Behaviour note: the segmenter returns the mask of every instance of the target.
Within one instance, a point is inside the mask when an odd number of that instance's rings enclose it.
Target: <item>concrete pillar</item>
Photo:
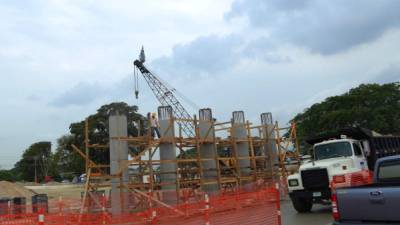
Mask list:
[[[127,119],[125,115],[121,115],[117,112],[109,116],[109,125],[110,147],[110,175],[116,175],[120,169],[121,162],[128,160],[128,145],[126,141],[121,141],[113,138],[120,137],[127,137]],[[115,215],[121,214],[123,212],[127,209],[128,201],[128,194],[126,189],[119,187],[121,180],[118,178],[111,178],[111,200],[112,214]],[[128,184],[129,178],[128,171],[128,167],[122,171],[122,182],[124,185]]]
[[[172,107],[168,106],[159,106],[158,109],[158,121],[159,119],[161,137],[163,141],[159,146],[160,154],[160,160],[176,160],[176,147],[174,142],[175,132],[174,121]],[[171,183],[166,185],[162,185],[162,190],[168,191],[169,190],[176,190],[176,186],[177,176],[176,172],[177,170],[177,162],[161,162],[160,167],[160,177],[161,183]],[[169,192],[162,196],[165,202],[172,203],[176,201],[176,196],[171,196],[171,192]]]
[[[264,152],[266,159],[266,170],[271,174],[272,178],[277,178],[273,176],[279,175],[278,174],[279,170],[279,164],[277,148],[276,143],[275,131],[274,127],[275,125],[272,118],[272,114],[270,113],[262,113],[261,116],[261,124],[263,127],[263,132],[262,130],[264,141],[265,139],[264,148]]]
[[[203,159],[214,159],[212,160],[202,161],[203,177],[205,181],[217,181],[217,168],[216,152],[217,152],[215,143],[215,131],[213,125],[213,120],[212,113],[211,109],[208,108],[204,109],[199,109],[199,136],[201,141],[206,141],[200,144],[200,157]],[[207,192],[213,192],[217,191],[219,187],[217,182],[214,184],[207,184],[203,185],[202,189]]]
[[[245,121],[244,112],[242,111],[235,111],[234,113],[233,111],[232,122],[232,130],[231,135],[234,139],[239,140],[235,145],[237,157],[248,157],[250,156],[249,151],[249,143],[246,141],[248,136]],[[248,158],[245,159],[238,159],[237,161],[239,166],[240,174],[241,177],[246,176],[251,176],[250,159]]]

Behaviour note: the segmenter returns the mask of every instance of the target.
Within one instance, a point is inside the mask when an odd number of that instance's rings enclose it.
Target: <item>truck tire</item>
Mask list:
[[[292,198],[292,203],[297,212],[302,213],[306,213],[311,211],[313,204],[312,199],[302,198]]]

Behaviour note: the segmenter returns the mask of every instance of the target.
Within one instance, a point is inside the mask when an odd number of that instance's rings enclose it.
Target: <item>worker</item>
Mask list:
[[[150,118],[151,130],[151,134],[153,138],[154,138],[156,134],[159,139],[161,136],[159,130],[159,124],[158,120],[156,116],[156,113],[152,113]]]

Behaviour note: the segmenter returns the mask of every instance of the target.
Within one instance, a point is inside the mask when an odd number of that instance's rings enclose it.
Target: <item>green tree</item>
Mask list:
[[[15,171],[20,179],[27,181],[34,181],[35,175],[35,170],[39,180],[43,180],[45,176],[49,175],[50,163],[52,159],[51,146],[51,142],[41,141],[43,142],[38,142],[33,144],[27,149],[24,152],[21,159],[15,165]]]
[[[338,96],[329,97],[322,102],[314,104],[303,112],[295,116],[292,120],[297,123],[297,133],[300,140],[325,132],[337,130],[346,127],[353,127],[358,126],[370,129],[385,134],[400,134],[400,82],[378,85],[380,84],[363,84],[348,91],[348,92]]]
[[[128,126],[128,136],[138,136],[140,130],[142,135],[146,133],[147,123],[147,118],[138,113],[138,106],[130,106],[126,103],[122,102],[114,102],[116,103],[107,104],[100,107],[95,114],[88,116],[88,123],[89,143],[94,144],[100,144],[105,145],[109,143],[108,118],[111,112],[112,113],[118,112],[127,116]],[[85,146],[84,141],[85,135],[84,137],[85,120],[71,124],[69,128],[71,134],[65,135],[58,139],[58,145],[56,150],[57,164],[60,169],[61,174],[75,173],[76,174],[83,173],[85,168],[84,161],[81,156],[72,149],[71,144],[74,144],[84,152]],[[109,148],[99,149],[90,151],[90,158],[95,162],[101,164],[109,164]],[[131,152],[135,154],[137,150],[133,148],[130,148]]]
[[[54,161],[54,165],[57,169],[58,172],[62,178],[68,178],[70,179],[77,175],[81,174],[85,168],[85,163],[83,158],[77,153],[73,150],[71,144],[75,144],[79,145],[79,143],[75,143],[75,139],[73,135],[67,134],[69,135],[64,135],[57,140],[57,147],[55,151]]]
[[[20,180],[19,179],[19,177],[18,177],[16,172],[15,169],[12,169],[8,170],[0,170],[0,181],[4,181],[2,180],[8,181],[12,181],[12,182]]]

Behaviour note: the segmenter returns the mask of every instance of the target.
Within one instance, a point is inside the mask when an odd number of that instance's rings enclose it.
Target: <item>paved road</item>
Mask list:
[[[284,200],[286,201],[282,201],[281,205],[282,213],[282,219],[283,225],[330,225],[332,222],[331,207],[329,206],[314,205],[311,213],[299,214],[292,206],[290,201]]]

